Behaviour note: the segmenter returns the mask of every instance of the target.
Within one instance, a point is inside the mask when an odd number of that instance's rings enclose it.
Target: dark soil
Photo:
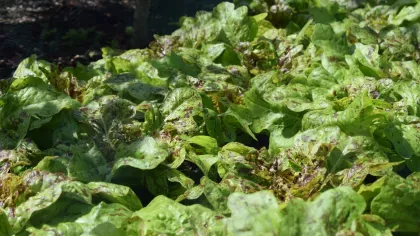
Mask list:
[[[100,49],[105,46],[123,49],[128,49],[130,38],[125,32],[125,28],[132,25],[135,0],[52,0],[5,0],[0,5],[0,79],[10,77],[21,60],[35,53],[39,58],[69,66],[78,61],[85,64],[101,57]]]

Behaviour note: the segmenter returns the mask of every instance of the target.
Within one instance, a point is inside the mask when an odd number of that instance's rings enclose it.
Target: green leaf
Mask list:
[[[316,24],[313,29],[313,32],[311,36],[311,40],[316,46],[320,47],[325,51],[329,51],[334,55],[342,55],[347,53],[347,46],[342,38],[336,35],[332,28],[328,25],[320,24]]]
[[[34,77],[28,77],[23,79],[17,80],[11,85],[12,89],[0,99],[4,104],[0,110],[0,129],[10,129],[8,132],[15,146],[25,137],[28,131],[40,128],[42,126],[51,121],[52,117],[65,109],[73,109],[80,106],[79,102],[74,100],[62,93],[57,92],[40,80]]]
[[[402,98],[397,104],[401,107],[405,108],[407,111],[408,115],[413,115],[419,117],[420,109],[420,91],[419,93],[420,86],[418,82],[414,81],[400,81],[393,86],[393,90],[401,96]],[[410,64],[406,64],[407,68]]]
[[[261,186],[256,184],[249,180],[245,179],[232,175],[226,175],[219,184],[206,177],[201,178],[200,186],[204,186],[203,188],[203,192],[206,198],[215,211],[221,214],[225,214],[226,215],[230,213],[230,211],[228,208],[228,198],[231,194],[241,192],[247,193],[251,193],[256,192],[263,189]]]
[[[395,124],[389,124],[384,130],[384,132],[386,136],[393,144],[398,154],[405,158],[411,158],[413,154],[413,150],[411,147],[409,142],[404,138],[403,133],[400,129],[395,126]],[[413,137],[414,139],[415,137],[416,133],[412,133]]]
[[[367,76],[369,76],[379,78],[383,76],[383,72],[382,71],[379,67],[380,63],[380,56],[378,52],[380,46],[376,45],[364,45],[360,43],[356,43],[355,46],[356,48],[353,54],[353,57],[358,61],[359,65],[359,69]]]
[[[78,202],[86,204],[91,204],[91,196],[89,191],[79,182],[62,181],[57,183],[50,187],[42,190],[15,208],[13,217],[8,218],[12,227],[13,232],[17,233],[26,227],[30,220],[32,224],[39,224],[43,222],[51,220],[61,212],[65,210],[67,206],[73,202]]]
[[[1,235],[7,236],[11,236],[12,234],[12,230],[9,224],[7,215],[6,214],[3,209],[0,208],[0,231]]]
[[[167,125],[168,130],[172,126],[180,133],[187,133],[192,132],[196,130],[198,125],[196,121],[194,120],[194,116],[200,115],[202,104],[201,96],[194,90],[190,88],[178,88],[171,92],[166,98],[162,105],[161,112],[164,117],[164,121]]]
[[[188,143],[190,143],[190,145],[198,146],[201,147],[196,150],[199,152],[201,152],[198,150],[202,149],[204,154],[217,154],[219,149],[218,147],[217,140],[211,137],[207,136],[195,136],[188,139]]]
[[[84,145],[79,143],[78,145],[70,145],[69,147],[64,145],[57,145],[56,148],[46,150],[45,153],[50,155],[41,160],[34,169],[48,171],[54,173],[65,173],[69,177],[82,182],[99,181],[104,179],[108,171],[107,164],[105,159],[97,146],[91,145]]]
[[[348,37],[351,40],[356,40],[366,45],[369,44],[377,44],[378,42],[378,36],[375,31],[368,27],[361,28],[360,26],[356,25],[351,25],[349,30]]]
[[[358,221],[363,224],[370,224],[370,222],[365,220],[367,217],[362,216],[365,209],[366,204],[361,196],[348,187],[340,187],[325,192],[312,202],[305,202],[299,199],[289,202],[285,208],[281,209],[275,197],[269,192],[260,192],[248,195],[237,193],[231,195],[228,201],[228,205],[232,212],[232,217],[228,219],[227,223],[228,231],[233,234],[253,235],[257,233],[273,233],[281,235],[311,235],[315,232],[324,235],[328,235],[347,232],[350,233],[363,232],[367,228],[353,225]],[[382,230],[387,235],[391,235],[389,231]],[[368,225],[373,228],[376,225]],[[381,230],[372,230],[377,232]]]
[[[14,78],[36,77],[42,78],[45,82],[47,82],[47,78],[42,71],[41,68],[48,70],[50,69],[50,63],[47,62],[42,60],[36,60],[36,55],[32,55],[31,57],[27,58],[21,62],[16,70],[13,75]]]
[[[237,127],[245,132],[255,140],[257,140],[257,139],[254,134],[251,130],[249,126],[253,123],[249,119],[249,112],[250,112],[246,107],[238,106],[234,104],[231,104],[231,105],[227,111],[223,114],[223,121],[229,125],[233,125]]]
[[[105,201],[111,203],[117,203],[122,205],[133,211],[139,210],[143,207],[140,201],[133,191],[129,187],[120,185],[102,182],[91,182],[86,185],[92,193],[93,200],[100,200]]]
[[[140,102],[145,101],[155,100],[162,99],[165,93],[165,89],[161,87],[157,87],[140,81],[130,74],[123,74],[116,75],[104,81],[104,83],[114,90],[122,94],[127,93],[138,101]]]
[[[420,185],[417,177],[419,173],[415,173],[405,179],[395,174],[388,175],[385,179],[381,187],[378,195],[374,197],[371,203],[371,211],[372,213],[380,216],[385,219],[389,228],[392,228],[399,232],[419,232],[420,228],[418,203],[420,198]]]
[[[195,234],[204,235],[209,234],[216,223],[217,219],[217,215],[215,213],[208,209],[199,205],[184,206],[163,196],[158,196],[151,201],[146,207],[134,213],[130,221],[133,222],[125,227],[132,228],[138,234],[173,234],[177,232],[180,234]],[[143,227],[136,228],[141,225]]]
[[[248,9],[245,7],[240,7],[236,9],[235,8],[234,4],[226,2],[218,4],[214,11],[214,15],[221,25],[222,29],[230,43],[233,45],[241,41],[250,41],[256,36],[257,30],[257,26],[255,18],[248,17]]]
[[[203,112],[204,116],[204,120],[206,127],[207,133],[212,137],[216,139],[219,143],[223,143],[226,141],[230,141],[226,134],[220,118],[218,114],[214,111],[210,109],[206,108],[204,108]]]
[[[113,166],[112,173],[115,175],[117,171],[121,168],[125,166],[130,166],[142,170],[147,170],[154,169],[168,157],[168,152],[164,149],[151,137],[145,137],[144,139],[136,141],[129,145],[125,145],[123,144],[118,147],[116,155],[117,160]]]
[[[121,236],[124,235],[124,231],[121,227],[124,221],[129,218],[133,213],[126,208],[118,204],[106,204],[102,202],[91,209],[88,213],[78,218],[73,222],[69,222],[61,223],[55,226],[48,225],[44,225],[38,229],[34,227],[27,228],[31,235],[49,235],[52,233],[56,234],[75,235],[101,235],[101,233],[108,233]]]
[[[96,144],[106,150],[105,154],[110,154],[120,143],[132,141],[128,135],[122,131],[124,129],[124,125],[132,124],[133,119],[136,115],[134,103],[131,102],[113,95],[103,96],[96,100],[91,102],[84,107],[80,108],[75,114],[76,119],[80,122],[88,125],[90,129],[86,129],[88,133],[97,135],[101,138],[95,140]]]
[[[254,234],[266,234],[270,233],[276,234],[280,234],[279,228],[281,221],[280,208],[276,198],[275,198],[273,194],[267,191],[261,191],[253,194],[235,193],[230,196],[228,200],[228,206],[232,213],[231,218],[227,218],[227,231],[231,234],[253,235]]]
[[[390,23],[395,25],[399,25],[404,21],[415,21],[420,18],[420,3],[418,3],[414,6],[404,6],[394,18],[391,18]]]
[[[216,155],[211,155],[207,154],[201,155],[197,155],[193,153],[190,153],[187,160],[191,161],[192,162],[197,165],[204,174],[205,175],[207,176],[211,174],[211,169],[214,164],[219,160],[219,157]]]

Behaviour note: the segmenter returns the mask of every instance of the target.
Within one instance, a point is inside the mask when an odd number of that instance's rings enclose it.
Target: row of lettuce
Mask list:
[[[185,17],[180,20],[180,28],[170,35],[160,36],[147,48],[122,52],[109,48],[103,48],[103,59],[85,66],[61,68],[33,56],[21,62],[12,79],[0,81],[0,235],[318,235],[390,235],[394,232],[420,233],[420,2],[415,0],[383,1],[342,1],[254,0],[220,4],[211,12],[198,12],[195,17]]]

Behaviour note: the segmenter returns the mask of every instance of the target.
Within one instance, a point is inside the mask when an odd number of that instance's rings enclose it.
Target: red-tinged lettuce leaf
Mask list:
[[[24,199],[18,199],[16,203],[10,201],[2,203],[8,216],[11,227],[14,233],[18,233],[25,229],[37,235],[43,235],[46,229],[59,233],[73,234],[78,235],[84,232],[88,232],[92,230],[100,230],[99,225],[107,222],[111,225],[109,230],[119,232],[122,221],[131,216],[131,210],[138,210],[142,208],[141,202],[129,187],[102,182],[91,182],[86,185],[76,181],[73,181],[61,175],[55,175],[47,172],[33,171],[25,173],[22,177],[16,176],[14,183],[10,181],[6,182],[4,176],[2,179],[2,184],[6,184],[10,187],[15,184],[15,191],[19,191]],[[109,203],[105,205],[102,201]],[[120,223],[116,222],[120,219]]]
[[[234,142],[224,145],[218,154],[219,160],[216,164],[218,174],[223,178],[229,175],[233,175],[249,180],[257,185],[263,185],[267,186],[271,178],[269,171],[269,160],[266,159],[265,153],[262,149],[260,152],[253,148],[237,142]]]
[[[325,185],[330,183],[341,185],[348,185],[355,187],[363,183],[368,174],[380,176],[391,170],[393,166],[400,163],[389,163],[387,156],[373,138],[362,136],[349,136],[339,128],[335,126],[329,126],[321,128],[307,130],[296,135],[290,142],[290,146],[284,147],[279,147],[280,151],[271,169],[273,177],[272,182],[272,188],[281,199],[289,199],[293,197],[300,197],[305,199],[309,197],[313,194],[317,194]]]
[[[29,225],[39,225],[45,222],[57,220],[59,218],[63,219],[66,217],[71,219],[72,215],[68,210],[68,207],[72,205],[79,205],[80,208],[74,209],[75,212],[82,211],[91,205],[91,195],[87,188],[80,182],[74,182],[64,179],[57,178],[53,175],[34,171],[33,172],[29,172],[23,180],[23,183],[26,189],[25,193],[28,197],[26,201],[17,206],[6,207],[6,209],[13,232],[17,233],[24,229]],[[55,180],[56,182],[51,182]]]
[[[99,98],[89,103],[84,107],[77,110],[74,114],[77,121],[83,124],[79,126],[84,128],[84,134],[93,137],[96,146],[100,149],[103,156],[109,161],[114,160],[114,156],[116,149],[119,145],[132,142],[139,139],[141,136],[141,125],[136,119],[137,112],[135,108],[135,104],[127,100],[114,95],[107,95]]]
[[[3,104],[0,108],[0,129],[2,129],[0,139],[4,139],[6,142],[0,144],[1,149],[7,149],[16,147],[22,140],[26,136],[28,132],[39,128],[51,121],[51,119],[61,111],[67,109],[74,109],[80,106],[79,102],[70,98],[66,94],[56,91],[50,86],[37,77],[26,77],[15,80],[11,85],[7,93],[0,98]]]
[[[193,133],[198,131],[199,125],[194,118],[195,116],[199,116],[202,111],[202,101],[201,97],[198,92],[193,89],[189,88],[179,88],[174,90],[167,96],[162,105],[161,110],[162,116],[163,114],[165,124],[163,128],[170,131],[173,130],[181,134],[187,133]]]

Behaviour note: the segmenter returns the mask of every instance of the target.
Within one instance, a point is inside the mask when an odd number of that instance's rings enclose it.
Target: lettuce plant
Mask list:
[[[210,12],[198,12],[195,17],[185,17],[180,20],[180,28],[170,35],[160,36],[146,48],[120,52],[107,48],[103,48],[103,58],[90,64],[67,68],[61,68],[33,56],[22,61],[11,79],[0,82],[0,235],[312,235],[391,235],[395,233],[415,235],[420,233],[420,1],[289,0],[285,1],[247,0],[221,3]]]

